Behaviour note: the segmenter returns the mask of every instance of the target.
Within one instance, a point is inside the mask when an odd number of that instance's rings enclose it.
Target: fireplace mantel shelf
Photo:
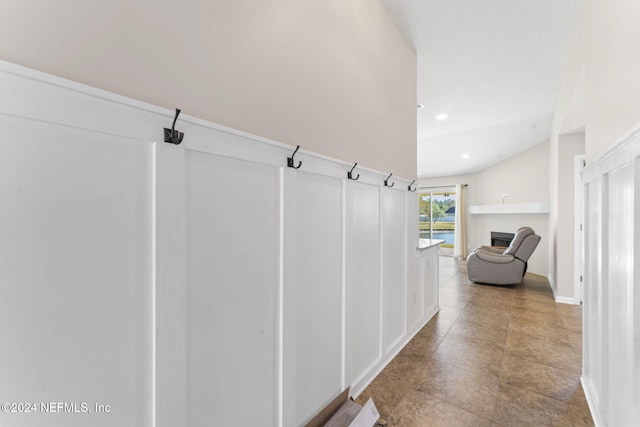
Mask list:
[[[530,202],[528,203],[515,203],[497,204],[475,205],[470,206],[469,211],[470,214],[548,214],[550,211],[550,204],[541,202]]]

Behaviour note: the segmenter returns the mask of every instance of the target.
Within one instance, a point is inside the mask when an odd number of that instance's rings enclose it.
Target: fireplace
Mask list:
[[[514,233],[497,232],[491,231],[491,246],[508,247],[513,239],[514,237]]]

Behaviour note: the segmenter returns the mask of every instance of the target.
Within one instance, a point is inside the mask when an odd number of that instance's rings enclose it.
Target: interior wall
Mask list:
[[[416,176],[416,54],[403,37],[380,0],[332,0],[311,2],[232,0],[201,1],[195,0],[84,1],[32,2],[5,0],[0,17],[0,41],[0,59],[19,64],[170,109],[178,107],[186,114],[337,158],[410,179]]]
[[[156,141],[171,111],[0,61],[0,124],[5,137],[0,140],[0,192],[9,202],[0,206],[0,289],[8,298],[0,298],[0,335],[9,351],[0,352],[0,374],[4,398],[10,402],[59,402],[74,395],[111,409],[78,416],[77,410],[1,415],[0,425],[16,427],[198,426],[215,424],[225,426],[303,426],[347,385],[355,398],[438,310],[438,247],[417,250],[417,194],[408,190],[409,181],[393,177],[394,188],[384,187],[385,173],[360,169],[358,181],[349,180],[345,173],[350,164],[309,153],[299,153],[300,170],[284,166],[290,148],[194,118],[179,123],[186,136],[179,146]]]
[[[604,2],[593,0],[587,0],[585,5],[587,14],[587,44],[588,48],[585,58],[585,65],[587,72],[587,119],[586,150],[587,162],[591,163],[602,154],[640,121],[640,78],[640,56],[631,53],[637,51],[637,45],[640,38],[640,4],[635,0],[616,0]]]
[[[640,28],[636,25],[640,17],[640,5],[632,0],[616,0],[604,3],[593,0],[586,0],[583,4],[577,19],[555,111],[550,150],[552,204],[549,227],[554,238],[549,247],[550,252],[549,267],[553,278],[559,281],[558,272],[560,258],[566,259],[570,255],[558,253],[557,240],[560,218],[559,168],[558,159],[560,147],[559,140],[570,122],[572,128],[580,128],[579,118],[585,133],[585,149],[587,165],[592,163],[640,121],[640,102],[637,95],[640,91],[640,57],[628,54],[636,49],[637,41],[640,37]]]
[[[476,204],[497,204],[502,203],[502,194],[509,194],[504,203],[543,202],[549,202],[549,171],[548,158],[549,142],[537,145],[524,152],[512,157],[478,173],[476,180]],[[548,249],[544,242],[548,241],[548,214],[502,214],[500,215],[472,215],[475,224],[474,231],[468,234],[474,237],[473,247],[490,244],[490,231],[514,232],[522,226],[530,226],[543,238],[528,262],[528,272],[544,276],[548,276]]]
[[[637,50],[637,41],[640,37],[640,4],[633,0],[615,0],[604,2],[593,0],[584,0],[578,17],[554,116],[550,155],[551,162],[560,157],[562,129],[568,117],[572,117],[575,95],[583,73],[585,109],[584,118],[586,166],[597,165],[597,160],[640,122],[640,78],[640,58],[632,53]],[[612,249],[601,242],[586,243],[586,247],[603,252],[592,261],[585,259],[585,293],[584,309],[586,333],[590,330],[604,334],[608,331],[633,331],[633,318],[626,319],[615,327],[606,328],[610,321],[606,312],[600,305],[608,292],[617,292],[619,283],[602,273],[616,269],[620,265],[616,257],[609,257],[610,248],[615,251],[626,245],[637,246],[638,242],[632,233],[621,233],[621,238]],[[606,424],[607,412],[599,402],[603,402],[608,393],[628,395],[620,382],[611,381],[609,372],[601,366],[603,362],[593,356],[602,352],[602,348],[617,348],[618,355],[625,354],[617,347],[604,344],[597,339],[585,339],[584,348],[585,356],[584,377],[595,384],[595,388],[586,392],[590,407],[596,424]],[[618,226],[612,221],[598,217],[599,213],[607,211],[609,203],[601,197],[602,190],[595,189],[585,205],[594,215],[603,229]],[[556,234],[560,227],[560,188],[558,168],[552,168],[551,184],[554,194],[549,227]],[[557,248],[550,259],[550,264],[559,265],[564,254]],[[623,373],[627,379],[634,378],[634,372],[628,370]],[[634,275],[632,263],[626,273]],[[601,387],[603,383],[608,383],[609,389]],[[639,376],[635,374],[636,386]],[[595,371],[588,366],[596,366]],[[626,301],[623,306],[629,307]]]
[[[574,219],[574,197],[575,193],[574,178],[574,155],[584,154],[585,140],[585,132],[559,135],[558,166],[558,208],[557,225],[555,239],[557,258],[556,275],[553,280],[556,287],[556,297],[574,299],[574,232],[575,228]]]
[[[553,120],[549,154],[550,174],[549,178],[551,199],[551,211],[549,217],[549,232],[551,237],[547,243],[549,254],[549,264],[550,278],[555,288],[558,281],[558,257],[557,238],[559,210],[559,143],[560,135],[568,131],[567,127],[584,129],[586,121],[586,83],[585,56],[587,52],[588,20],[587,9],[584,5],[579,11],[568,52],[568,57],[566,62]],[[566,259],[566,254],[561,257]]]
[[[478,204],[491,204],[502,203],[502,195],[508,193],[509,197],[504,203],[539,202],[547,202],[549,198],[548,177],[548,155],[549,143],[545,142],[537,145],[517,155],[503,161],[478,173],[476,182],[478,189],[476,194]]]
[[[552,150],[557,149],[553,143],[557,141],[557,136],[565,131],[564,126],[576,117],[576,108],[584,108],[585,148],[588,165],[593,162],[640,121],[640,102],[637,95],[640,91],[640,57],[632,54],[640,37],[640,27],[636,24],[640,19],[640,6],[635,0],[613,0],[609,2],[601,2],[594,0],[584,0],[577,19],[555,111],[552,135]],[[576,98],[584,99],[582,103],[575,103]],[[577,128],[577,123],[573,123],[573,127]]]
[[[573,169],[573,159],[561,165],[560,154],[560,143],[561,135],[580,129],[584,131],[586,120],[586,71],[584,65],[587,48],[586,42],[588,35],[586,7],[582,7],[578,14],[565,64],[562,82],[558,95],[558,99],[554,115],[550,139],[549,160],[550,171],[549,180],[551,198],[551,211],[549,215],[549,232],[550,238],[546,245],[549,251],[549,277],[556,296],[573,298],[573,291],[568,292],[568,287],[562,285],[563,290],[561,295],[558,291],[558,283],[565,281],[558,278],[558,268],[565,269],[567,266],[559,267],[560,262],[570,262],[573,269],[573,252],[567,253],[570,248],[566,246],[566,242],[561,242],[559,249],[558,224],[560,215],[559,206],[561,202],[560,187],[560,171],[568,168]],[[566,212],[561,215],[566,218],[568,214]],[[573,216],[573,204],[570,211]],[[573,237],[570,243],[573,247]],[[563,278],[568,275],[563,272]],[[562,197],[569,197],[563,193]],[[564,235],[564,231],[559,232]]]
[[[449,177],[422,179],[419,182],[422,187],[436,186],[448,184],[467,183],[467,206],[486,204],[502,204],[502,194],[509,194],[509,198],[505,199],[505,203],[549,202],[549,166],[548,162],[549,142],[536,145],[526,151],[475,174]],[[535,274],[548,276],[548,249],[545,243],[548,238],[548,214],[477,214],[471,215],[467,213],[467,247],[471,250],[481,245],[490,245],[490,231],[514,232],[522,226],[531,226],[542,239],[529,261],[528,271]]]

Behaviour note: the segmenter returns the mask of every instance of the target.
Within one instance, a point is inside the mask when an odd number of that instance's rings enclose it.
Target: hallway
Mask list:
[[[360,395],[357,401],[363,403],[371,396],[382,415],[391,425],[406,426],[588,426],[593,424],[580,383],[581,367],[581,310],[579,306],[556,304],[546,278],[528,273],[521,285],[503,287],[473,284],[468,281],[465,262],[440,256],[440,311]]]

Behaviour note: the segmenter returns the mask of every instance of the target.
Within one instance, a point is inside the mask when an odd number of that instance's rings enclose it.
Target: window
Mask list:
[[[453,254],[455,227],[456,194],[453,190],[449,192],[421,192],[419,200],[419,218],[420,238],[445,240],[441,246],[441,254]]]

